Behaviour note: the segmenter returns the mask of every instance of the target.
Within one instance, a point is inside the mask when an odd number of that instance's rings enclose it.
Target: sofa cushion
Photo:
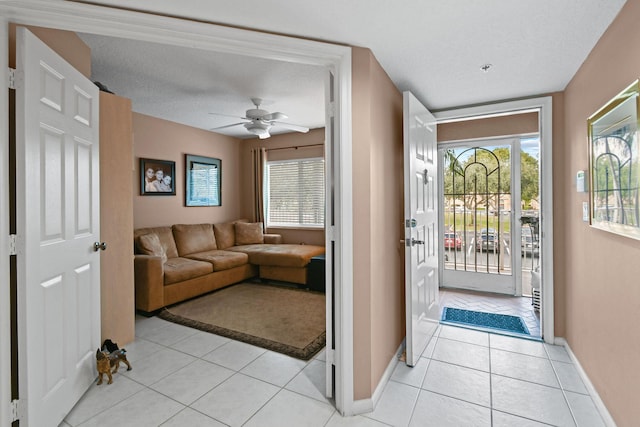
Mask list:
[[[205,275],[213,272],[213,267],[212,263],[179,257],[175,258],[170,258],[164,265],[164,284],[166,285],[187,280],[193,278]]]
[[[142,228],[134,230],[134,242],[140,236],[145,234],[156,233],[162,245],[166,252],[167,258],[173,258],[178,257],[178,254],[174,239],[173,233],[171,227],[167,226],[162,227]]]
[[[217,248],[223,250],[229,247],[234,246],[235,242],[235,230],[233,221],[228,223],[216,224],[213,225]]]
[[[263,222],[251,223],[244,223],[240,222],[235,224],[235,245],[241,245],[260,244],[264,242],[263,231]]]
[[[228,248],[229,251],[241,252],[246,253],[249,257],[250,264],[288,267],[303,267],[307,265],[312,257],[325,253],[325,248],[321,246],[309,245],[287,244],[257,244],[253,245],[245,245]]]
[[[162,245],[158,236],[155,232],[138,236],[136,240],[136,246],[138,250],[141,254],[147,255],[158,256],[162,258],[162,262],[165,263],[167,259],[166,249]]]
[[[193,254],[186,256],[190,259],[193,259],[201,261],[210,262],[213,266],[213,271],[220,271],[229,269],[243,265],[248,263],[248,255],[244,253],[219,250],[211,251]]]
[[[179,256],[183,256],[195,253],[203,252],[217,249],[213,228],[212,224],[177,224],[172,227],[176,245]]]

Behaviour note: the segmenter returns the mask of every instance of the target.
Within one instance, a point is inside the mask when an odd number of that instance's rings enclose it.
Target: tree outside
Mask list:
[[[444,168],[445,224],[456,230],[467,230],[477,228],[477,222],[481,219],[483,226],[509,231],[509,221],[503,221],[500,213],[510,211],[511,198],[511,148],[506,146],[447,149],[444,154]],[[539,198],[539,160],[525,151],[521,151],[521,196],[524,209],[531,209],[533,201]]]

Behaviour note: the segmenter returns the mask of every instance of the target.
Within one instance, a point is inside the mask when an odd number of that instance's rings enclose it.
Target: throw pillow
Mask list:
[[[241,222],[235,224],[235,244],[239,245],[260,244],[264,242],[263,231],[263,222],[253,223],[239,223]]]
[[[234,223],[229,221],[228,223],[214,224],[213,228],[218,249],[222,250],[235,245],[235,238]]]
[[[167,257],[165,248],[163,247],[157,234],[152,233],[139,236],[137,240],[137,246],[140,253],[147,255],[156,256],[161,256],[163,265],[167,261]]]

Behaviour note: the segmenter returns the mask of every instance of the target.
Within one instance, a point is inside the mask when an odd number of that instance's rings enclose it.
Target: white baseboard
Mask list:
[[[564,346],[579,374],[593,401],[605,424],[610,427],[617,427],[615,422],[586,373],[582,367],[579,361],[564,338],[559,337],[555,337],[554,344]]]
[[[353,415],[357,415],[372,412],[377,404],[385,387],[392,375],[398,360],[399,355],[401,355],[405,347],[405,341],[403,340],[398,349],[385,370],[371,398],[358,400],[355,400],[352,407],[353,411]]]

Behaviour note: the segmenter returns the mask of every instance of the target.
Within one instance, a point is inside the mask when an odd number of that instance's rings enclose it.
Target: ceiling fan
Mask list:
[[[271,113],[267,110],[259,109],[263,99],[257,98],[250,98],[255,107],[247,110],[244,117],[237,117],[245,121],[231,124],[211,129],[212,130],[218,130],[242,125],[251,133],[257,136],[261,139],[265,139],[271,136],[269,131],[273,127],[278,127],[304,133],[308,132],[310,128],[278,121],[289,117],[281,112],[275,112]],[[229,117],[236,117],[217,113],[211,113],[209,114],[221,115]]]

